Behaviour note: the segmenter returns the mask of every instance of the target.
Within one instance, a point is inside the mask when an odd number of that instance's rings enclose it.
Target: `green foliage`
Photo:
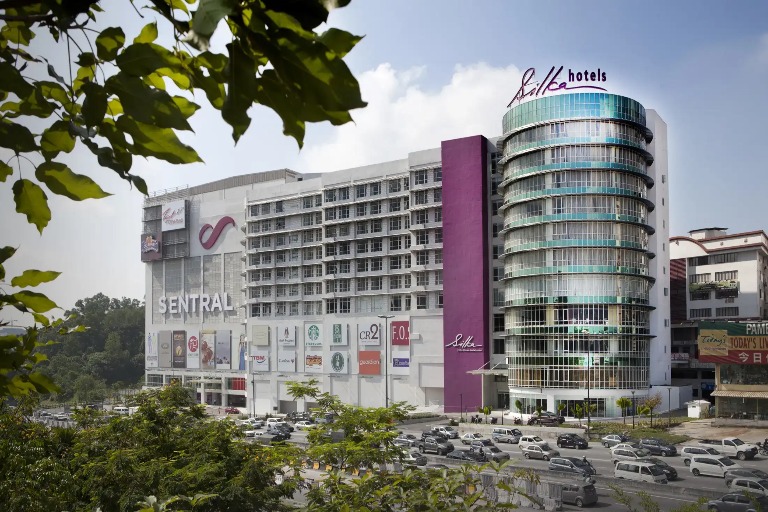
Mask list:
[[[649,415],[650,419],[651,427],[653,424],[653,413],[654,409],[658,407],[662,403],[663,399],[660,393],[656,393],[655,395],[649,396],[644,399],[641,406],[637,411],[642,415]]]
[[[690,440],[690,437],[683,435],[669,433],[666,429],[666,425],[658,427],[651,428],[647,422],[637,422],[635,429],[631,431],[632,437],[639,438],[659,438],[673,444],[683,443]],[[610,434],[619,434],[626,431],[626,427],[623,424],[614,422],[592,422],[591,431],[599,436]],[[673,423],[674,427],[678,423]]]
[[[626,412],[632,405],[632,400],[626,397],[622,397],[616,400],[616,404],[622,411],[622,415],[624,419],[624,424],[626,424]]]

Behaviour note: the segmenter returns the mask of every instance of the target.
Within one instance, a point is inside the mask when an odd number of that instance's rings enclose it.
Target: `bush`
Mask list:
[[[412,413],[408,415],[408,419],[419,419],[438,418],[441,416],[437,414],[429,412],[423,412],[421,413]]]
[[[458,421],[454,419],[450,419],[449,424],[451,426],[458,426]]]
[[[600,437],[610,434],[620,434],[626,432],[633,439],[652,438],[656,438],[664,440],[673,444],[681,443],[690,440],[689,436],[673,434],[667,432],[667,423],[663,421],[663,425],[655,425],[652,429],[648,421],[636,422],[636,426],[633,430],[631,425],[624,425],[623,423],[607,422],[600,422],[592,421],[590,433]],[[680,424],[673,421],[673,426]]]

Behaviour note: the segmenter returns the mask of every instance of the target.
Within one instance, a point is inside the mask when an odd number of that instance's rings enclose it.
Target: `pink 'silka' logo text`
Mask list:
[[[606,73],[599,68],[595,71],[574,71],[569,69],[567,74],[563,74],[563,65],[556,69],[553,65],[542,82],[535,79],[535,68],[529,68],[523,74],[520,88],[507,106],[508,109],[516,102],[521,102],[526,99],[542,97],[549,93],[582,89],[605,91],[608,90],[596,83],[606,82]]]
[[[446,348],[456,348],[458,352],[482,352],[482,346],[474,343],[474,336],[469,336],[465,339],[462,334],[457,334],[454,340],[450,342],[445,345]]]

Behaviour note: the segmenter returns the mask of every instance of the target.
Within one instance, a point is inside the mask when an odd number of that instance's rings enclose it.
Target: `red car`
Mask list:
[[[229,406],[231,407],[225,407],[225,412],[228,414],[239,414],[241,413],[239,409],[236,407]]]

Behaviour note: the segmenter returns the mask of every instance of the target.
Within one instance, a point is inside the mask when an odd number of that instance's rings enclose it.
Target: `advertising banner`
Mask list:
[[[269,327],[265,325],[252,325],[252,332],[251,343],[252,347],[257,346],[269,346]]]
[[[323,358],[322,353],[316,353],[305,354],[305,366],[304,371],[308,373],[323,373]]]
[[[348,374],[349,370],[348,357],[348,353],[346,352],[338,351],[330,353],[330,357],[327,361],[329,362],[329,367],[325,368],[327,373],[336,374]]]
[[[173,352],[172,357],[172,364],[173,368],[186,368],[186,331],[173,331],[172,336],[172,348]]]
[[[296,343],[296,328],[293,324],[288,326],[277,326],[277,338],[278,346],[282,347],[286,346],[295,347]]]
[[[145,357],[145,368],[158,368],[158,337],[157,333],[148,333],[146,338]]]
[[[235,353],[233,355],[233,361],[236,361],[238,370],[247,370],[246,365],[247,339],[245,334],[241,334],[239,337],[239,342],[237,346],[232,348],[235,349]]]
[[[323,325],[320,323],[308,323],[304,325],[305,329],[305,335],[304,339],[305,343],[305,347],[323,347]]]
[[[346,346],[348,343],[348,339],[347,324],[333,324],[333,328],[332,339],[331,344],[335,346]]]
[[[227,330],[216,330],[215,335],[216,369],[231,369],[231,331]]]
[[[277,371],[282,372],[296,372],[296,351],[278,351]]]
[[[381,362],[380,351],[361,351],[358,353],[359,375],[381,375]]]
[[[200,343],[201,347],[200,351],[201,353],[200,357],[201,361],[200,368],[210,370],[215,369],[215,331],[211,330],[204,330],[200,332]]]
[[[182,199],[166,203],[162,205],[162,213],[161,228],[162,232],[183,229],[186,227],[186,201]]]
[[[394,375],[410,375],[410,357],[408,351],[400,354],[396,353],[391,354],[392,356],[390,369],[390,373]]]
[[[392,367],[395,368],[409,368],[409,363],[410,359],[407,357],[395,357],[394,359],[393,357],[393,362]]]
[[[742,323],[720,322],[700,322],[698,339],[699,357],[699,362],[718,363],[732,363],[748,365],[759,364],[768,364],[768,322]]]
[[[392,321],[390,325],[390,339],[392,345],[408,346],[410,342],[410,332],[409,321]]]
[[[192,369],[200,369],[200,344],[198,334],[196,331],[189,331],[187,334],[187,368]]]
[[[381,333],[380,325],[375,322],[370,323],[360,324],[357,325],[357,340],[359,345],[366,346],[376,346],[380,345]]]
[[[159,345],[158,354],[158,368],[172,368],[172,331],[160,331],[158,334]]]
[[[162,256],[161,245],[162,247],[162,233],[141,235],[141,261],[144,262],[160,260]]]
[[[270,371],[269,352],[267,351],[257,351],[252,354],[253,364],[253,372],[265,372]]]

